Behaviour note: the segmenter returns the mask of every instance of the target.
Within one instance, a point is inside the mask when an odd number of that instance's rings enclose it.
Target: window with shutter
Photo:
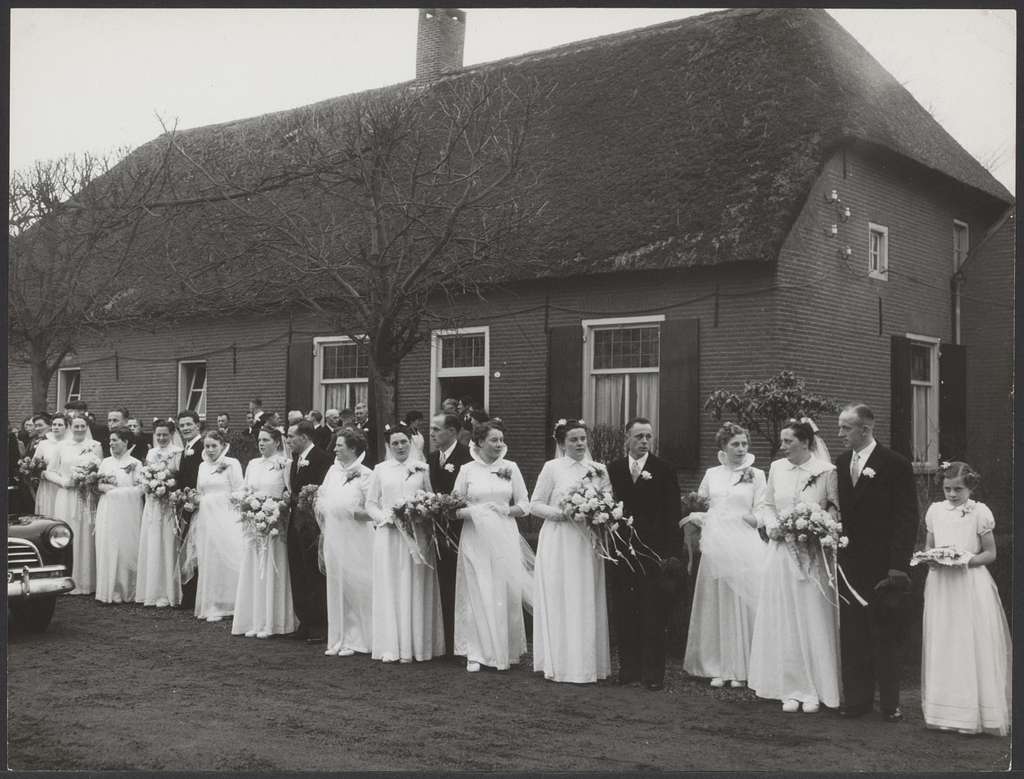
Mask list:
[[[334,409],[352,409],[358,402],[368,402],[368,355],[365,346],[344,335],[309,339],[294,339],[289,351],[289,365],[288,408],[304,409],[313,407],[319,410]]]
[[[893,337],[892,366],[892,448],[908,457],[917,467],[928,468],[938,466],[940,447],[939,338],[909,334],[905,338]]]

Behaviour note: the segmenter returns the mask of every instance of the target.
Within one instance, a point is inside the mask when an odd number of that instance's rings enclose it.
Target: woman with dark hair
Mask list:
[[[145,496],[145,503],[142,515],[137,570],[135,602],[157,607],[177,606],[182,600],[181,579],[177,558],[178,541],[176,535],[176,522],[175,511],[168,500],[150,493]],[[165,464],[168,470],[174,473],[178,472],[182,448],[173,444],[176,427],[173,421],[154,418],[153,443],[146,456],[146,465]]]
[[[533,633],[534,670],[544,673],[546,679],[560,682],[591,683],[610,675],[610,654],[604,561],[595,554],[588,529],[568,520],[559,507],[560,502],[588,476],[599,490],[610,489],[607,469],[591,460],[587,441],[588,429],[582,420],[560,420],[554,431],[554,438],[565,455],[544,463],[531,499],[530,513],[544,520],[539,536],[536,560]]]
[[[298,626],[293,607],[285,534],[280,534],[263,542],[244,532],[244,543],[237,588],[231,634],[265,639],[274,634],[294,633]],[[265,427],[258,433],[257,444],[261,456],[249,461],[245,470],[244,484],[261,496],[281,500],[285,498],[290,464],[283,452],[283,436],[277,428]]]
[[[428,468],[425,462],[412,457],[411,432],[403,423],[384,426],[389,457],[375,467],[367,489],[366,510],[375,521],[372,600],[372,657],[386,662],[426,661],[444,653],[444,631],[434,548],[429,544],[419,544],[404,536],[395,523],[394,509],[420,491],[431,491]]]
[[[106,479],[99,484],[100,495],[95,520],[95,538],[97,562],[96,577],[96,600],[107,603],[131,603],[135,599],[141,523],[144,504],[143,490],[139,483],[142,463],[127,453],[135,438],[127,427],[117,426],[108,431],[111,456],[104,459],[99,466],[99,474]]]
[[[693,512],[684,520],[701,528],[701,560],[696,579],[683,668],[690,675],[711,679],[711,687],[723,687],[727,681],[734,687],[743,687],[747,678],[750,647],[766,547],[757,532],[758,516],[763,514],[767,480],[763,471],[752,467],[755,457],[748,452],[749,440],[746,429],[726,421],[716,435],[719,466],[707,469],[697,493],[709,501],[708,512]]]
[[[316,514],[322,530],[323,558],[327,597],[327,656],[344,656],[370,652],[372,636],[372,576],[374,533],[370,517],[365,508],[366,497],[373,472],[363,464],[366,451],[366,438],[360,430],[342,429],[336,435],[334,448],[336,460],[329,470],[317,494]]]
[[[36,493],[35,512],[44,516],[54,516],[54,507],[60,484],[47,475],[47,471],[58,471],[57,459],[68,430],[68,419],[63,413],[58,413],[51,418],[46,415],[37,415],[37,418],[46,420],[50,428],[50,433],[39,441],[35,451],[35,456],[43,459],[46,463],[46,470],[41,474]]]
[[[527,651],[523,607],[531,608],[533,555],[519,534],[516,518],[529,514],[529,496],[518,465],[505,459],[504,429],[497,421],[475,424],[472,440],[473,461],[464,464],[459,470],[452,493],[465,499],[468,506],[457,513],[464,522],[460,536],[457,561],[454,618],[454,654],[467,657],[467,671],[476,672],[484,665],[505,671]]]
[[[233,616],[244,545],[239,513],[230,501],[231,495],[240,489],[244,483],[241,465],[236,459],[227,456],[227,440],[218,429],[205,433],[203,459],[199,467],[197,482],[199,497],[199,508],[191,524],[185,541],[186,551],[182,574],[186,582],[191,576],[191,568],[198,567],[198,578],[194,614],[199,619],[214,622]]]
[[[784,712],[817,712],[821,704],[831,707],[839,706],[838,598],[831,583],[822,549],[814,541],[804,545],[795,540],[770,540],[765,569],[760,580],[760,591],[750,653],[748,684],[759,697],[780,700]],[[780,431],[781,449],[785,457],[771,463],[762,518],[768,530],[778,526],[779,518],[802,505],[825,510],[835,516],[838,499],[837,474],[822,445],[818,442],[812,422],[792,420]]]

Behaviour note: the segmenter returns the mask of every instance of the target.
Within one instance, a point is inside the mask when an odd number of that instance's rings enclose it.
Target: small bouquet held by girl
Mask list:
[[[811,553],[813,547],[819,547],[822,551],[829,583],[833,591],[838,594],[836,582],[837,550],[848,546],[848,538],[842,534],[842,523],[833,518],[829,513],[818,506],[800,502],[791,510],[780,516],[777,526],[769,528],[768,533],[769,538],[786,544],[801,574],[806,578],[816,559]],[[834,598],[826,594],[826,598],[831,602],[836,603]]]
[[[659,561],[658,555],[643,543],[633,526],[633,518],[623,515],[623,502],[615,501],[610,488],[601,489],[596,480],[597,472],[589,472],[579,484],[560,501],[559,508],[565,517],[590,535],[593,550],[599,558],[617,564],[624,561],[631,571],[641,555]]]
[[[409,545],[411,552],[418,562],[428,565],[425,553],[428,544],[433,543],[437,551],[442,540],[452,548],[457,546],[448,529],[451,522],[456,519],[456,512],[468,505],[461,497],[419,490],[412,497],[394,507],[393,511],[394,523]]]
[[[915,552],[910,559],[910,566],[932,563],[945,566],[965,566],[972,555],[953,546],[947,545]]]
[[[266,552],[272,539],[282,536],[286,531],[289,505],[287,495],[281,498],[274,498],[247,486],[230,497],[231,503],[238,511],[240,515],[239,520],[242,524],[245,533],[254,540],[260,552],[259,573],[262,579],[266,556]]]

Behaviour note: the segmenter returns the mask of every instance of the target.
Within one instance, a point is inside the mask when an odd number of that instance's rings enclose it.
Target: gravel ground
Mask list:
[[[554,684],[529,671],[527,663],[508,672],[465,673],[463,666],[444,661],[390,666],[361,657],[324,657],[321,648],[281,639],[262,641],[231,636],[229,623],[201,624],[184,611],[101,605],[88,597],[66,597],[60,603],[53,623],[44,635],[19,634],[13,625],[8,646],[9,766],[14,769],[83,769],[411,771],[523,771],[738,770],[981,771],[1008,768],[1010,739],[960,736],[924,730],[917,684],[904,695],[905,722],[886,724],[875,714],[849,722],[826,710],[814,715],[782,714],[777,703],[757,700],[748,690],[714,689],[682,672],[681,661],[672,659],[665,691],[654,693],[637,686]]]

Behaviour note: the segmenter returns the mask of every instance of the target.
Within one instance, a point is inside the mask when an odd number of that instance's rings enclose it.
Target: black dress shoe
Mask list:
[[[308,639],[310,634],[307,630],[301,628],[291,633],[286,634],[282,637],[289,639],[294,640],[304,640]]]
[[[664,689],[664,683],[661,681],[648,681],[644,683],[644,685],[648,691],[658,691]]]
[[[617,678],[617,683],[623,686],[632,684],[640,682],[640,677],[636,676],[619,674]]]
[[[900,707],[898,707],[894,710],[890,711],[883,711],[882,714],[884,721],[892,723],[903,721],[903,715]]]
[[[839,715],[845,718],[857,718],[862,716],[872,710],[872,704],[860,704],[862,705],[841,707],[838,711]]]

